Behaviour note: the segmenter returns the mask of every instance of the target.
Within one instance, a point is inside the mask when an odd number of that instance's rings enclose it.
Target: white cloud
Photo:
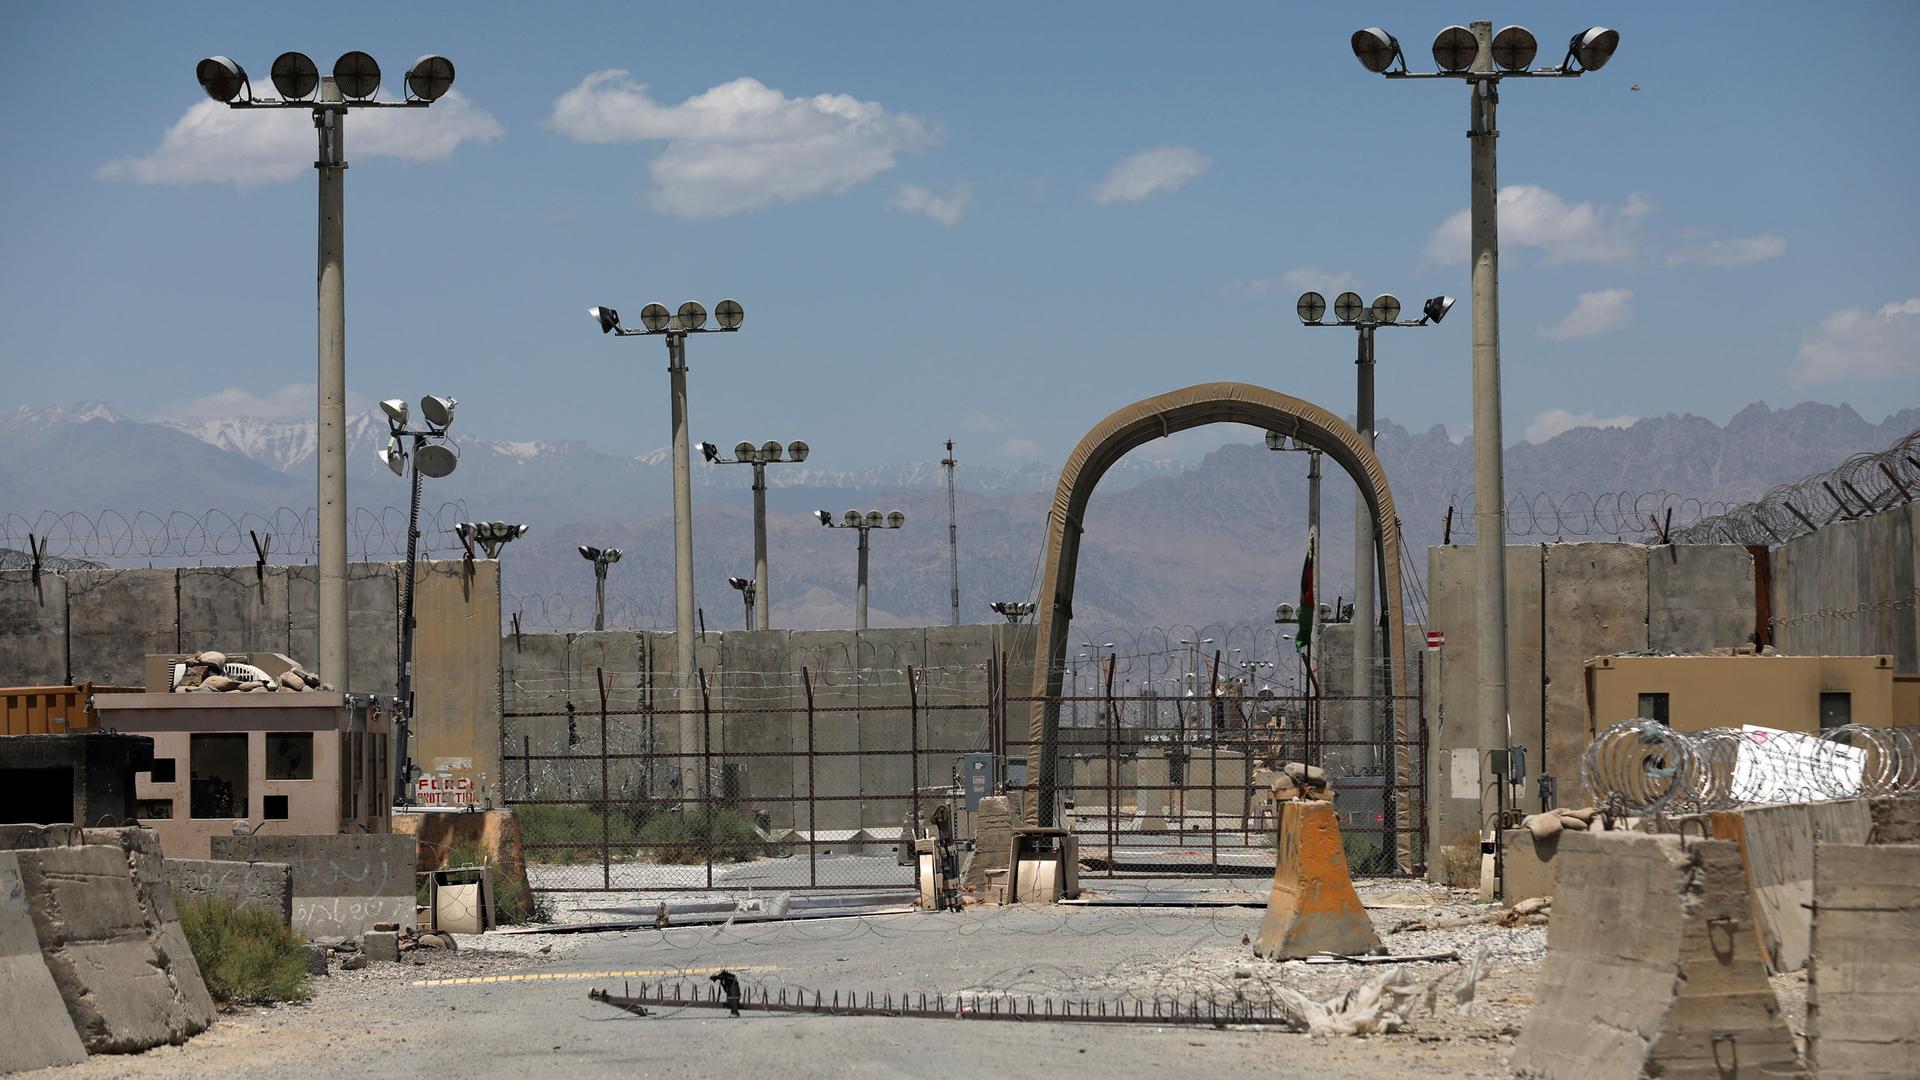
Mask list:
[[[1715,267],[1730,267],[1744,265],[1780,257],[1786,252],[1787,244],[1783,237],[1773,234],[1761,234],[1756,236],[1727,239],[1713,239],[1691,243],[1668,251],[1664,257],[1667,266],[1696,265]]]
[[[1544,442],[1568,431],[1580,428],[1629,428],[1641,418],[1631,415],[1624,415],[1608,418],[1600,418],[1590,411],[1576,413],[1560,408],[1552,408],[1539,413],[1528,426],[1525,433],[1526,440],[1533,443]]]
[[[1090,196],[1095,203],[1104,204],[1138,201],[1152,195],[1176,190],[1209,170],[1214,161],[1190,146],[1157,146],[1141,151],[1121,160],[1093,190]]]
[[[1630,194],[1623,206],[1598,206],[1591,202],[1569,203],[1556,194],[1537,185],[1513,185],[1501,188],[1497,197],[1500,245],[1503,251],[1522,246],[1541,250],[1544,263],[1620,261],[1633,255],[1639,246],[1639,224],[1656,209],[1654,202],[1640,193]],[[1463,209],[1450,217],[1432,232],[1424,257],[1428,264],[1464,263],[1470,259],[1471,227],[1470,212]]]
[[[1574,308],[1553,325],[1540,329],[1543,335],[1558,340],[1564,340],[1616,331],[1628,325],[1634,315],[1632,289],[1613,288],[1580,294]]]
[[[895,192],[890,201],[891,207],[902,212],[922,215],[948,227],[957,223],[971,205],[972,193],[968,185],[961,183],[954,185],[948,194],[943,196],[927,188],[917,185],[904,185]]]
[[[1920,297],[1885,305],[1873,313],[1857,306],[1828,315],[1798,349],[1798,361],[1784,374],[1788,382],[1797,385],[1832,382],[1850,378],[1868,381],[1920,375]]]
[[[966,413],[961,420],[962,429],[970,433],[984,433],[998,430],[1005,425],[1000,418],[981,410],[975,409]]]
[[[593,72],[556,100],[548,126],[582,143],[665,141],[666,145],[647,167],[654,186],[648,197],[657,209],[683,217],[719,216],[844,191],[894,167],[897,155],[937,143],[937,135],[920,119],[839,93],[792,99],[752,78],[733,79],[673,105],[658,102],[625,70]]]
[[[98,167],[97,177],[151,183],[231,182],[243,189],[310,175],[316,154],[316,135],[307,109],[236,110],[209,99],[193,104],[166,132],[159,146],[147,155],[115,159]],[[364,109],[351,112],[345,126],[348,162],[381,155],[419,162],[446,158],[464,141],[487,142],[503,136],[500,121],[454,89],[427,109]]]
[[[1355,275],[1349,272],[1329,272],[1316,267],[1304,267],[1286,271],[1278,279],[1262,278],[1233,282],[1234,287],[1256,295],[1283,293],[1292,296],[1308,291],[1317,291],[1328,297],[1344,291],[1357,290],[1359,283]]]
[[[1038,460],[1045,455],[1041,446],[1032,440],[1016,436],[1003,441],[995,448],[994,453],[1002,457],[1018,461]]]

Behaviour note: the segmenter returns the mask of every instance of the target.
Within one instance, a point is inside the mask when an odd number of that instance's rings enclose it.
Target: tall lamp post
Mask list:
[[[783,447],[779,440],[768,440],[757,447],[750,441],[736,443],[733,458],[721,458],[716,444],[702,442],[699,449],[709,464],[750,464],[753,468],[755,570],[751,590],[744,591],[748,601],[755,606],[747,628],[770,629],[770,597],[768,589],[768,564],[766,518],[766,466],[784,460],[799,464],[808,458],[811,450],[806,442],[796,440]]]
[[[739,591],[742,595],[745,608],[743,627],[752,630],[755,616],[755,599],[758,588],[753,580],[736,576],[728,577],[729,586]]]
[[[905,514],[894,510],[883,515],[880,511],[863,512],[856,510],[847,510],[841,522],[836,523],[828,510],[818,510],[815,515],[823,526],[831,528],[854,529],[858,531],[858,557],[855,630],[865,630],[867,626],[868,595],[869,533],[878,528],[897,529],[904,524]]]
[[[699,724],[700,695],[695,668],[695,615],[687,381],[686,340],[691,333],[736,333],[744,320],[743,309],[738,302],[727,298],[714,306],[715,327],[708,327],[706,307],[694,301],[683,302],[676,313],[670,313],[662,303],[648,303],[640,313],[642,329],[623,328],[617,310],[599,305],[587,310],[604,332],[622,336],[663,336],[667,343],[672,433],[675,580],[676,584],[675,630],[676,672],[679,682],[679,733],[682,776],[704,775],[695,755],[700,737]]]
[[[1475,21],[1470,27],[1448,26],[1435,37],[1432,51],[1438,72],[1410,72],[1397,38],[1376,26],[1354,32],[1350,46],[1365,69],[1390,78],[1459,78],[1469,87],[1470,194],[1473,321],[1473,410],[1476,528],[1479,746],[1483,751],[1512,744],[1508,712],[1503,446],[1499,367],[1496,120],[1500,83],[1507,78],[1566,78],[1601,69],[1617,49],[1620,34],[1605,27],[1592,27],[1573,35],[1561,63],[1554,67],[1529,69],[1537,53],[1537,39],[1524,27],[1508,26],[1494,34],[1491,21]],[[1542,746],[1542,783],[1547,783]]]
[[[621,560],[622,552],[619,548],[609,548],[603,549],[591,546],[579,546],[577,550],[581,556],[592,564],[594,568],[596,586],[596,615],[593,629],[597,631],[604,630],[605,595],[605,586],[609,566]]]
[[[1356,428],[1362,440],[1371,450],[1375,440],[1375,332],[1382,327],[1422,327],[1441,322],[1455,302],[1450,296],[1435,296],[1425,301],[1420,319],[1400,321],[1401,303],[1393,294],[1380,294],[1368,306],[1356,292],[1339,293],[1332,305],[1336,323],[1322,322],[1328,308],[1325,298],[1318,292],[1305,292],[1297,302],[1297,315],[1307,328],[1351,328],[1357,335],[1356,367],[1357,385]],[[1384,621],[1375,616],[1375,570],[1384,578],[1370,511],[1364,499],[1356,499],[1354,566],[1356,593],[1354,603],[1363,627],[1354,634],[1351,690],[1357,711],[1367,710],[1366,699],[1377,691],[1372,669],[1377,635],[1385,635]],[[1379,730],[1348,732],[1348,739],[1366,738],[1378,742]]]
[[[311,110],[318,140],[317,403],[318,633],[318,673],[343,692],[350,690],[347,582],[347,521],[344,272],[344,118],[350,108],[425,108],[448,92],[456,76],[452,62],[438,55],[421,56],[406,73],[403,101],[374,101],[380,82],[380,67],[367,52],[351,51],[337,58],[331,75],[322,77],[311,58],[297,52],[284,52],[271,63],[270,77],[281,98],[256,98],[245,70],[228,56],[200,59],[195,75],[208,96],[233,108],[299,108]]]
[[[412,464],[408,535],[397,690],[400,714],[395,739],[394,801],[402,806],[408,802],[411,784],[409,748],[411,721],[414,715],[413,674],[414,605],[419,509],[423,477],[441,478],[451,474],[457,466],[457,455],[445,444],[457,401],[451,397],[429,396],[420,400],[421,412],[428,425],[424,430],[409,429],[410,407],[404,399],[384,399],[379,406],[389,421],[390,437],[382,458],[396,476],[405,475],[409,458]],[[411,440],[411,452],[407,449],[406,440]]]

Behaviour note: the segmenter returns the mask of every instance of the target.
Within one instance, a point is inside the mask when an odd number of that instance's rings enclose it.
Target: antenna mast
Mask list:
[[[945,443],[947,455],[941,462],[947,472],[947,489],[949,508],[950,572],[950,594],[953,624],[958,626],[961,622],[959,580],[957,554],[957,527],[955,503],[955,469],[957,462],[954,457],[954,442],[949,438]]]

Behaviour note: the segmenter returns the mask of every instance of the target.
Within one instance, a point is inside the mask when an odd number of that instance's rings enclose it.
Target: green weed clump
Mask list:
[[[673,864],[705,863],[710,845],[714,862],[744,862],[775,853],[759,833],[752,818],[738,810],[726,809],[712,810],[696,809],[677,814],[656,815],[640,829],[638,842],[655,861]]]
[[[210,995],[217,1003],[253,1004],[304,1000],[310,996],[310,982],[306,966],[306,945],[302,938],[279,920],[277,914],[256,908],[241,910],[228,900],[209,897],[188,899],[179,906],[180,922]]]

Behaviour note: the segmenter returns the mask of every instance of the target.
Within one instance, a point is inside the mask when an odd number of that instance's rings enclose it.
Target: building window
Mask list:
[[[1638,713],[1639,717],[1653,720],[1663,725],[1669,725],[1669,693],[1640,693],[1638,697]]]
[[[1825,731],[1851,724],[1851,696],[1849,692],[1822,692],[1819,696],[1819,730]]]
[[[313,732],[269,732],[265,736],[266,776],[267,780],[311,780],[313,776]]]
[[[285,795],[264,795],[263,800],[263,818],[267,820],[286,820],[289,815],[288,807],[289,797]]]
[[[136,801],[136,818],[142,820],[171,820],[174,815],[174,801],[170,799],[143,799]]]
[[[195,733],[190,736],[190,817],[199,819],[216,818],[243,818],[248,816],[248,736],[244,733]]]
[[[170,757],[164,758],[155,757],[150,774],[150,780],[155,783],[176,783],[176,766],[175,759]]]

